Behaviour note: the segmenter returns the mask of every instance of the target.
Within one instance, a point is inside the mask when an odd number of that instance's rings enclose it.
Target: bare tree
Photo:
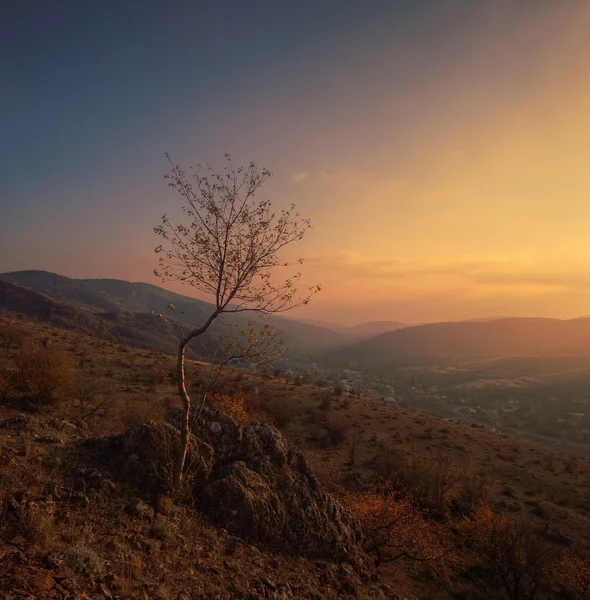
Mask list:
[[[191,178],[166,155],[171,167],[169,185],[181,195],[185,222],[178,222],[164,213],[161,223],[153,231],[165,241],[154,249],[159,256],[159,264],[154,273],[164,281],[181,281],[212,297],[214,308],[203,324],[183,334],[178,347],[177,366],[177,380],[178,392],[183,404],[183,421],[181,429],[181,450],[175,465],[173,484],[175,489],[181,485],[188,444],[192,404],[186,387],[185,368],[185,355],[187,347],[194,339],[204,334],[222,314],[248,312],[264,315],[283,312],[308,302],[319,286],[307,289],[303,295],[298,295],[297,284],[302,274],[297,272],[278,283],[272,273],[279,267],[290,268],[295,265],[279,256],[285,247],[303,238],[310,226],[309,220],[301,218],[293,206],[275,213],[269,200],[257,199],[257,193],[272,173],[267,168],[259,169],[253,161],[246,167],[234,167],[230,158],[226,153],[226,166],[218,173],[208,164],[192,169]],[[261,335],[251,331],[246,346],[233,346],[234,352],[225,352],[220,369],[236,356],[261,357],[258,349],[262,339],[270,340],[274,336],[267,327]]]

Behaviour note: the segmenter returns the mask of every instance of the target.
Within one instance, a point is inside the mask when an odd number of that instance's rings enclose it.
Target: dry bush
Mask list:
[[[374,560],[376,566],[402,559],[412,559],[420,561],[440,561],[448,553],[441,545],[439,532],[425,518],[423,514],[409,499],[400,497],[387,490],[381,492],[374,489],[369,491],[344,494],[343,499],[359,521],[366,541],[365,550]]]
[[[326,433],[326,441],[335,446],[339,446],[343,442],[344,442],[348,434],[350,428],[350,424],[346,422],[329,419],[324,425]]]
[[[221,394],[215,394],[211,396],[209,403],[211,406],[221,411],[230,416],[241,425],[247,424],[252,418],[248,410],[246,400],[246,395],[242,392],[238,392],[231,395]]]
[[[104,382],[95,378],[91,378],[84,374],[79,374],[76,380],[74,395],[76,403],[77,416],[83,420],[85,420],[93,416],[105,416],[110,406],[112,405],[113,393]]]
[[[29,345],[22,347],[16,358],[16,380],[19,391],[28,399],[37,404],[54,404],[65,400],[70,396],[75,384],[76,372],[75,366],[71,357],[59,348],[53,347],[47,348]]]
[[[11,348],[17,348],[21,346],[24,337],[21,328],[9,321],[5,321],[0,324],[0,343],[4,346],[6,353],[10,353]]]
[[[463,530],[475,553],[478,564],[479,581],[490,592],[501,590],[509,600],[533,600],[549,589],[562,558],[562,551],[547,541],[544,535],[544,528],[535,526],[529,521],[495,513],[486,505],[475,510],[471,518],[465,521]]]
[[[450,457],[440,450],[431,453],[415,452],[408,446],[400,448],[391,448],[386,451],[380,451],[376,456],[373,462],[373,468],[380,477],[390,482],[393,488],[410,497],[421,507],[429,510],[441,517],[446,515],[452,493],[458,479],[458,473]]]
[[[480,473],[476,468],[472,467],[457,473],[454,496],[451,504],[455,514],[467,516],[480,507],[488,503],[490,492],[490,486],[489,475]]]
[[[88,547],[81,543],[77,543],[69,549],[66,559],[68,564],[72,570],[76,573],[92,577],[96,577],[102,575],[105,569],[104,561],[93,549]]]

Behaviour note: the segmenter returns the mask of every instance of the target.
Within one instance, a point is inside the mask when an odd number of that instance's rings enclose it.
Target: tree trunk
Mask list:
[[[177,362],[177,381],[178,391],[183,403],[183,421],[180,429],[181,437],[181,445],[174,465],[173,484],[174,491],[178,489],[182,482],[184,467],[188,448],[188,444],[190,425],[191,399],[186,389],[185,376],[185,353],[186,345],[183,340],[179,346]]]
[[[180,429],[181,437],[181,443],[179,451],[175,461],[173,473],[173,491],[176,492],[182,483],[187,453],[190,430],[191,400],[186,388],[185,373],[185,354],[187,346],[192,340],[205,332],[209,328],[220,312],[219,310],[213,313],[202,327],[189,333],[185,338],[181,340],[178,350],[176,375],[178,392],[183,404],[183,421]]]

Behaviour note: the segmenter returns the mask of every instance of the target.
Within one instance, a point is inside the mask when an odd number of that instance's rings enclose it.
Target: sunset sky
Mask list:
[[[263,190],[278,207],[294,202],[315,228],[293,251],[305,258],[306,283],[322,283],[323,290],[310,306],[292,316],[348,323],[389,319],[415,323],[502,315],[572,317],[590,313],[590,2],[586,0],[432,0],[194,1],[180,2],[4,2],[0,11],[0,270],[43,269],[74,277],[108,277],[156,283],[153,226],[180,201],[165,183],[165,151],[185,166],[207,160],[220,166],[227,151],[241,164],[253,159],[275,173]]]

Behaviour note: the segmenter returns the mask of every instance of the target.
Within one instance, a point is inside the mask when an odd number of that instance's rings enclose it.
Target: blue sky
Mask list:
[[[309,258],[310,276],[326,285],[310,316],[332,315],[338,303],[338,317],[350,321],[369,296],[374,297],[374,317],[411,320],[502,313],[577,313],[581,303],[567,302],[558,294],[581,297],[582,290],[571,285],[549,288],[557,273],[578,271],[587,261],[583,232],[590,215],[581,205],[590,186],[575,159],[585,154],[586,120],[570,121],[589,97],[583,56],[588,47],[588,4],[580,0],[426,0],[275,2],[11,2],[0,7],[0,68],[3,75],[0,99],[0,271],[39,267],[72,276],[108,276],[153,282],[153,225],[177,201],[165,186],[165,150],[184,165],[208,160],[218,164],[227,151],[240,163],[254,159],[276,173],[265,191],[280,204],[295,201],[316,227],[300,251]],[[507,279],[543,279],[538,288],[481,287],[508,269]],[[563,201],[572,210],[555,211],[548,191],[555,192],[558,174],[574,182]],[[554,227],[564,253],[554,265],[543,255],[547,231]],[[375,264],[404,265],[369,282],[359,279]],[[463,272],[462,280],[425,281],[424,272]],[[537,182],[534,175],[557,163],[554,180]],[[530,229],[522,225],[534,205],[539,209]],[[481,222],[504,228],[502,235],[492,235]],[[465,265],[479,264],[476,281]]]

